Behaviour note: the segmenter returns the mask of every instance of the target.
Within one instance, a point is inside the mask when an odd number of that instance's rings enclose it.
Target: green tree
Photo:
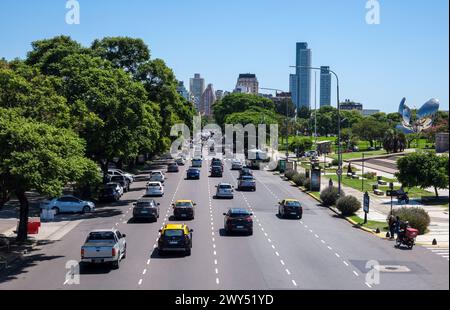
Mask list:
[[[396,129],[389,129],[386,133],[383,142],[383,148],[389,153],[395,153],[402,152],[406,148],[407,142],[406,137],[404,133]]]
[[[285,99],[280,101],[275,104],[275,110],[278,114],[286,116],[286,111],[288,116],[289,117],[294,117],[295,115],[295,110],[296,108],[293,102],[289,99]]]
[[[29,208],[26,192],[32,190],[49,197],[54,197],[60,195],[65,185],[69,182],[76,182],[82,179],[86,174],[96,170],[96,164],[84,157],[85,145],[72,130],[58,128],[21,117],[13,110],[0,108],[0,181],[4,189],[15,194],[20,202],[19,226],[17,236],[17,241],[25,241],[27,237],[27,227]]]
[[[293,152],[297,152],[297,154],[300,154],[305,152],[306,151],[311,149],[313,145],[313,143],[311,139],[307,137],[301,137],[295,136],[291,141],[289,145],[289,150]]]
[[[436,196],[438,196],[438,189],[447,189],[449,186],[449,177],[448,173],[449,165],[449,160],[448,156],[438,156],[432,152],[416,152],[398,159],[397,164],[399,171],[396,176],[403,185],[407,187],[419,186],[423,189],[430,187],[434,187]]]
[[[303,119],[310,119],[312,114],[311,109],[307,106],[301,106],[299,110],[298,108],[298,118]]]
[[[364,140],[369,141],[371,147],[374,147],[374,142],[378,142],[383,140],[385,133],[389,128],[389,125],[386,123],[380,123],[374,118],[370,117],[366,117],[361,121],[353,125],[352,132],[360,138]]]

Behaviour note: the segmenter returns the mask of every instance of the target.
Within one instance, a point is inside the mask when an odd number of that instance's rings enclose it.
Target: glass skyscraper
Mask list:
[[[298,109],[304,106],[310,108],[311,86],[311,69],[301,68],[298,66],[306,67],[310,67],[312,59],[312,54],[306,42],[300,42],[296,44],[296,72],[295,76],[291,75],[290,80],[290,91],[292,94],[292,99]]]
[[[320,107],[325,106],[330,106],[331,104],[331,74],[328,66],[322,66],[321,68],[320,81]]]

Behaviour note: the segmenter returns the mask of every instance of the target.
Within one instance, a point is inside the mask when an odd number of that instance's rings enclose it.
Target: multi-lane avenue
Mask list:
[[[132,204],[144,194],[148,171],[142,173],[132,185],[131,191],[125,194],[119,203],[98,206],[96,214],[86,217],[72,216],[83,220],[61,239],[42,246],[21,265],[0,278],[0,289],[139,289],[143,290],[154,289],[204,289],[208,290],[225,289],[349,289],[364,290],[387,289],[449,289],[449,268],[448,261],[419,246],[410,251],[396,249],[393,242],[384,240],[353,227],[326,208],[320,207],[316,201],[269,171],[254,171],[257,191],[236,191],[233,199],[221,200],[213,198],[218,182],[236,184],[238,172],[230,170],[230,161],[225,161],[223,178],[213,178],[208,175],[211,156],[205,156],[200,180],[185,180],[188,164],[177,173],[167,173],[164,197],[154,199],[161,204],[161,216],[156,223],[137,223],[132,220]],[[110,229],[114,227],[126,234],[127,246],[127,257],[122,261],[119,270],[106,266],[81,267],[79,285],[68,281],[66,262],[80,259],[80,248],[89,232],[95,229]],[[185,222],[193,231],[192,256],[174,255],[160,256],[156,247],[160,229],[164,224],[173,223],[171,203],[179,199],[192,199],[196,204],[196,219]],[[253,236],[229,235],[224,233],[224,213],[231,207],[248,208],[254,215],[254,232]],[[277,216],[278,202],[286,198],[296,198],[302,202],[304,210],[303,219],[282,219]],[[162,161],[153,163],[155,169],[166,167]]]

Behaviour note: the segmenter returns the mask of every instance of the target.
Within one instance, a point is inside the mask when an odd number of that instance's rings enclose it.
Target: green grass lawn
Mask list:
[[[343,185],[353,188],[362,192],[369,191],[367,192],[372,192],[372,185],[376,183],[376,179],[372,180],[364,180],[364,188],[362,188],[362,180],[358,180],[349,178],[345,175],[343,175],[342,180]],[[411,188],[404,188],[404,190],[408,192],[410,198],[419,198],[423,196],[434,196],[434,194],[430,192],[424,190],[417,187]],[[326,177],[330,177],[336,185],[338,181],[337,175],[330,175]],[[390,188],[387,186],[379,186],[379,189],[385,192]],[[394,186],[394,190],[400,189],[400,186]]]
[[[388,230],[388,226],[386,222],[382,222],[367,220],[369,221],[365,224],[363,224],[365,220],[356,215],[355,215],[348,217],[359,224],[363,227],[365,227],[369,229],[376,230],[377,228],[380,229],[381,232],[387,232]]]
[[[362,154],[364,153],[366,159],[367,158],[372,156],[381,155],[385,155],[388,153],[384,150],[377,150],[373,151],[356,152],[348,153],[343,153],[342,155],[343,161],[351,159],[362,158]],[[331,156],[333,159],[337,159],[339,155],[335,154]]]

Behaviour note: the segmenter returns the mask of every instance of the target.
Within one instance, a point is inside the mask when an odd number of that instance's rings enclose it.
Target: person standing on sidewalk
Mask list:
[[[390,240],[393,240],[395,236],[396,228],[396,226],[397,220],[394,215],[391,214],[388,219],[389,230],[390,234]]]

